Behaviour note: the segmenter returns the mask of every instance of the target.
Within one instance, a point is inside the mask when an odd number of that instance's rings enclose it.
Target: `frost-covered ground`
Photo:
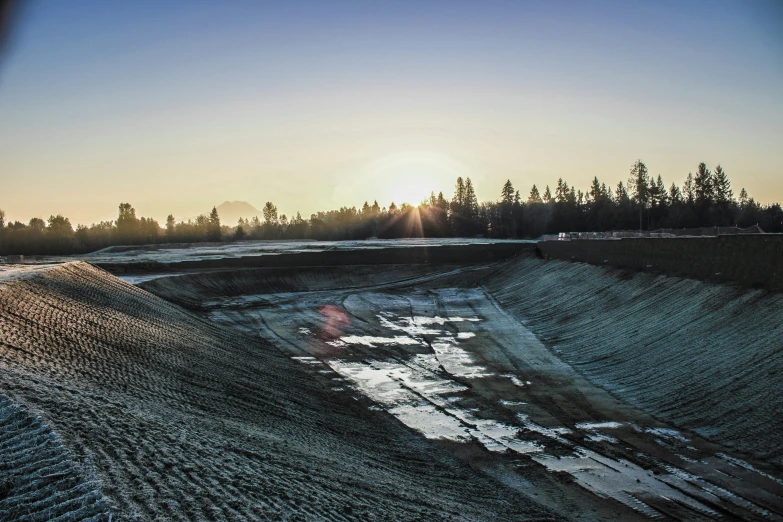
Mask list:
[[[540,324],[567,333],[576,354],[580,343],[596,351],[605,338],[616,344],[603,346],[605,352],[624,352],[621,338],[597,337],[580,323],[602,320],[586,308],[578,319],[566,313],[590,298],[585,287],[569,294],[569,262],[561,265],[564,287],[547,279],[542,271],[549,263],[524,257],[501,265],[465,268],[415,269],[408,267],[277,270],[214,274],[205,280],[193,275],[170,281],[187,296],[202,295],[211,320],[262,335],[281,348],[334,393],[373,400],[370,408],[385,411],[426,438],[442,442],[466,460],[526,495],[567,516],[624,520],[638,518],[780,520],[783,515],[781,469],[705,439],[697,433],[630,406],[593,384],[538,339],[535,322],[524,319],[526,313],[548,318]],[[655,319],[655,295],[668,295],[665,285],[698,284],[710,296],[747,292],[699,283],[663,278],[645,293],[646,278],[635,284],[620,273],[608,273],[597,267],[582,267],[581,280],[617,285],[616,291],[637,298],[639,311],[626,302],[617,314],[637,314],[641,326]],[[657,377],[658,396],[668,396],[666,378],[680,374],[661,358],[655,368],[643,368]],[[591,364],[589,377],[621,378],[610,353],[603,354],[606,364]],[[547,311],[542,300],[533,312],[521,304],[536,297],[530,292],[544,293],[544,287],[563,302]],[[722,421],[705,409],[715,428],[744,422],[725,409]],[[708,330],[697,330],[702,344],[721,344]],[[167,279],[143,285],[165,295]],[[687,318],[687,299],[698,302],[698,292],[679,301],[678,307]],[[727,305],[739,325],[746,312]],[[734,362],[711,359],[712,363],[727,370]],[[687,388],[678,391],[684,404],[690,401]],[[694,351],[692,365],[700,364],[701,351]],[[637,330],[629,316],[622,328]],[[645,393],[651,401],[657,392],[648,389]],[[531,281],[541,277],[540,289]]]
[[[473,244],[516,243],[520,241],[513,241],[473,238],[434,238],[432,239],[406,239],[384,240],[375,239],[352,241],[321,241],[307,240],[275,241],[253,240],[225,243],[201,243],[169,245],[168,244],[110,247],[89,254],[70,256],[27,256],[24,263],[55,263],[81,260],[91,263],[128,263],[149,262],[172,263],[183,261],[194,261],[306,252],[339,251],[350,251],[367,249],[396,248],[403,248],[425,246],[451,246]]]
[[[48,458],[35,440],[53,440],[60,475],[21,474],[3,486],[17,499],[40,495],[39,513],[56,506],[79,504],[97,514],[172,519],[463,519],[710,520],[783,520],[781,388],[783,372],[783,295],[671,277],[631,273],[574,263],[541,260],[523,252],[514,259],[495,264],[391,264],[227,269],[136,276],[137,288],[84,263],[0,271],[0,408],[36,422],[14,424],[15,434],[0,440],[0,464],[25,452],[25,463]],[[0,514],[16,507],[0,499]]]
[[[0,520],[253,520],[553,520],[553,514],[476,472],[441,448],[409,432],[391,418],[324,386],[298,364],[261,338],[218,326],[82,262],[42,269],[0,283]]]

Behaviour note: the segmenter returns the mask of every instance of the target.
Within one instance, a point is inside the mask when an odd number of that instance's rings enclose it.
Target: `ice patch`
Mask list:
[[[435,353],[437,359],[446,371],[454,376],[470,378],[491,377],[495,374],[487,371],[485,367],[474,364],[473,357],[466,351],[453,344],[446,342],[434,342],[430,345]]]
[[[344,336],[339,340],[344,344],[358,344],[370,347],[374,347],[377,345],[419,345],[423,344],[422,341],[406,336],[385,337],[373,336]]]
[[[683,436],[676,430],[665,428],[645,428],[644,432],[653,434],[660,437],[683,442],[687,442],[690,440]]]
[[[622,427],[623,423],[611,421],[604,422],[584,422],[575,424],[575,428],[582,430],[607,429],[614,429]]]
[[[508,373],[504,374],[501,374],[501,376],[510,379],[513,384],[519,387],[524,387],[528,386],[532,384],[530,381],[523,381],[516,376],[512,374]]]
[[[660,513],[632,495],[637,494],[645,496],[654,495],[682,503],[702,513],[716,517],[716,512],[662,480],[666,476],[657,476],[629,461],[612,459],[587,449],[578,447],[574,456],[558,457],[543,454],[531,456],[533,460],[545,466],[551,471],[568,472],[579,485],[603,498],[612,498],[639,512],[651,517],[660,518]]]

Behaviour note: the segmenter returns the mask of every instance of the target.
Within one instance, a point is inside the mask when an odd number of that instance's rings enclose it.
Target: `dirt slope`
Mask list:
[[[757,405],[758,395],[774,401],[764,386],[775,385],[775,377],[718,383],[727,390],[703,389],[701,379],[681,369],[741,371],[749,363],[726,349],[728,339],[747,357],[774,355],[777,344],[754,345],[756,338],[743,329],[767,306],[767,321],[781,305],[757,292],[672,278],[636,277],[627,273],[565,263],[552,263],[531,257],[498,264],[463,266],[382,266],[300,267],[213,272],[150,280],[140,284],[154,293],[198,310],[215,322],[265,337],[318,378],[329,379],[334,393],[373,399],[373,409],[381,409],[527,496],[570,518],[585,520],[783,520],[783,485],[780,468],[716,444],[682,427],[682,414],[701,393],[707,425],[741,435],[743,423],[750,430],[758,427],[744,413]],[[616,398],[626,396],[612,383],[643,370],[655,384],[638,392],[647,402],[636,401],[637,409]],[[572,343],[572,360],[584,345],[598,355],[584,376],[580,364],[568,365],[550,351],[565,337]],[[661,345],[655,360],[629,355],[629,365],[619,365],[614,359],[621,352],[635,353],[627,333],[644,328],[640,340]],[[677,342],[679,332],[696,323],[687,319],[706,306],[710,320],[689,333],[692,342],[667,351],[666,335]],[[775,451],[777,417],[766,413],[769,424],[747,440]],[[655,403],[676,387],[671,403],[677,424]],[[610,321],[607,329],[586,327],[591,322]],[[603,308],[588,301],[595,296],[608,299]],[[710,396],[733,403],[712,407]],[[542,344],[532,331],[541,331],[550,343]],[[619,296],[606,295],[605,287],[614,288]],[[741,309],[731,304],[733,300],[747,305]],[[655,315],[666,308],[670,315]]]
[[[28,487],[26,500],[38,494],[39,505],[23,499],[24,508],[43,513],[64,505],[79,505],[83,511],[57,511],[65,520],[103,515],[107,505],[117,518],[223,520],[250,519],[300,520],[447,519],[478,520],[550,518],[542,509],[471,469],[385,414],[368,410],[367,405],[330,391],[290,359],[256,337],[230,331],[203,320],[85,263],[73,263],[0,284],[0,420],[3,424],[0,453],[4,464],[23,453],[28,462],[51,462],[51,469],[21,468],[10,479],[4,466],[5,489],[13,495]],[[14,503],[4,494],[0,496],[0,517],[11,518]],[[45,426],[40,425],[31,412],[38,413]],[[44,471],[53,481],[40,480]],[[53,442],[49,427],[59,439]]]
[[[540,338],[552,347],[555,353],[596,384],[630,404],[721,443],[753,454],[758,458],[781,465],[783,461],[783,348],[783,294],[687,279],[630,272],[562,261],[544,261],[527,256],[504,264],[482,283],[500,303]]]

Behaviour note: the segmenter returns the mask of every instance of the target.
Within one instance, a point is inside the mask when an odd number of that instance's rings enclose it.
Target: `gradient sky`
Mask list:
[[[274,2],[34,0],[23,9],[0,67],[0,206],[11,220],[62,213],[76,224],[114,218],[120,201],[132,202],[138,214],[162,219],[171,212],[179,219],[197,215],[226,200],[245,200],[259,208],[269,199],[288,215],[362,204],[365,200],[417,202],[434,189],[450,197],[457,175],[472,177],[480,200],[496,200],[507,177],[525,197],[533,183],[553,185],[559,176],[583,190],[595,175],[612,186],[627,179],[632,161],[643,158],[652,174],[679,185],[700,161],[724,166],[737,193],[742,186],[764,204],[783,199],[783,3],[775,1],[528,2],[518,1]]]

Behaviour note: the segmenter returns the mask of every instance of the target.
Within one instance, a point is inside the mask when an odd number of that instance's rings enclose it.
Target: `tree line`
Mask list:
[[[130,203],[119,204],[117,219],[74,228],[68,218],[58,214],[47,219],[33,218],[27,223],[5,223],[5,214],[0,209],[0,255],[19,254],[62,254],[85,253],[116,245],[234,241],[248,239],[302,239],[335,240],[376,238],[449,237],[535,238],[545,234],[564,232],[671,229],[722,226],[759,226],[767,232],[783,232],[783,211],[780,204],[760,205],[742,188],[736,198],[726,171],[719,164],[711,171],[704,162],[699,164],[695,174],[689,172],[681,186],[674,183],[667,187],[661,176],[651,176],[645,163],[638,159],[631,167],[628,180],[609,187],[595,176],[587,190],[577,190],[560,177],[553,189],[533,185],[525,199],[508,179],[501,187],[498,200],[479,203],[471,179],[457,178],[453,197],[449,200],[433,193],[417,206],[391,203],[388,208],[366,202],[361,208],[347,207],[313,214],[307,220],[298,213],[290,219],[284,214],[279,215],[275,204],[267,201],[262,210],[263,220],[256,216],[240,219],[236,225],[223,225],[216,209],[193,220],[177,222],[173,215],[169,215],[163,228],[155,219],[138,216]]]

